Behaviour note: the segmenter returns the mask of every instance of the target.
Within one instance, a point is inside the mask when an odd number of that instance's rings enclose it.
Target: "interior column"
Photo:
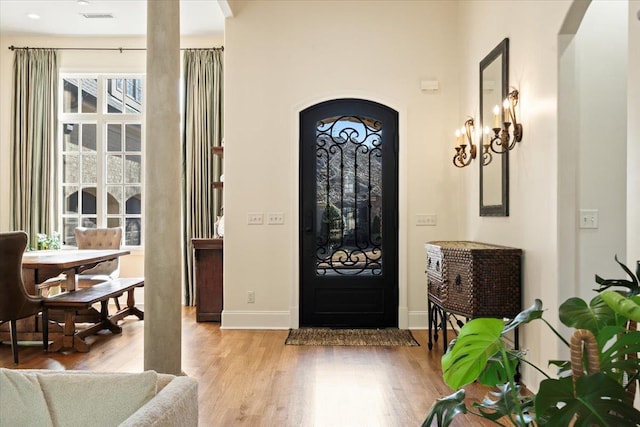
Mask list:
[[[145,254],[144,269],[145,275],[144,298],[144,369],[173,374],[181,374],[181,262],[180,199],[181,187],[180,160],[181,156],[180,143],[179,81],[180,65],[180,0],[159,1],[147,1],[147,47],[145,169],[145,219],[144,238]]]

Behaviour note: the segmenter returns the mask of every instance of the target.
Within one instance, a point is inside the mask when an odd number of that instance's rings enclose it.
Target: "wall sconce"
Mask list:
[[[468,166],[472,160],[476,158],[476,147],[473,143],[472,136],[472,130],[474,123],[473,118],[470,118],[465,121],[464,127],[455,131],[456,139],[456,145],[455,147],[456,153],[453,158],[453,163],[456,167],[461,168]],[[466,150],[468,144],[470,148],[468,155]]]
[[[489,144],[491,151],[498,154],[502,154],[511,150],[515,147],[516,143],[522,141],[523,131],[522,124],[517,122],[515,107],[518,105],[519,95],[518,91],[514,89],[508,95],[503,104],[503,127],[500,126],[500,108],[496,105],[493,110],[494,118],[493,128],[494,134]],[[511,125],[513,125],[513,135],[510,135],[509,130]]]
[[[484,129],[483,136],[483,166],[486,166],[490,164],[493,158],[490,148],[490,140],[489,136],[490,132],[490,129],[487,125]]]

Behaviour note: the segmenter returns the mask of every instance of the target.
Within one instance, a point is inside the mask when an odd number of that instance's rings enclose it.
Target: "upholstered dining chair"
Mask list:
[[[122,242],[122,227],[104,228],[91,228],[77,227],[74,232],[78,249],[93,249],[97,250],[104,249],[120,249]],[[84,271],[77,276],[77,287],[79,288],[92,286],[96,284],[119,277],[119,257],[114,260],[102,262],[90,269]],[[117,310],[120,310],[119,299],[117,297],[113,298]]]
[[[22,231],[0,233],[0,323],[10,322],[10,332],[14,363],[18,364],[17,320],[36,315],[42,311],[42,331],[44,352],[48,350],[48,312],[43,306],[43,298],[28,295],[25,289],[22,277],[22,259],[28,240],[27,234]]]

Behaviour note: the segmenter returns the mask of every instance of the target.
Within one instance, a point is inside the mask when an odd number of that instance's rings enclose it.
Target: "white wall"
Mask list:
[[[223,324],[225,328],[247,327],[286,328],[298,325],[298,185],[298,115],[300,110],[315,103],[338,97],[360,97],[380,102],[400,111],[400,326],[426,327],[426,288],[424,272],[424,243],[430,240],[459,238],[458,184],[460,173],[450,164],[453,153],[453,129],[460,126],[461,115],[457,114],[458,85],[457,18],[458,5],[454,2],[344,1],[339,3],[319,1],[231,2],[236,16],[226,22],[225,47],[225,255],[224,260],[225,282]],[[285,212],[285,226],[247,226],[247,212]],[[415,227],[416,213],[434,213],[438,215],[437,227]],[[436,93],[420,92],[420,80],[438,78],[442,89]],[[246,303],[248,290],[255,290],[255,304]]]
[[[48,47],[115,47],[146,48],[146,38],[99,38],[31,37],[3,36],[0,41],[0,231],[9,230],[10,224],[9,200],[10,196],[10,167],[11,101],[14,53],[7,48],[11,46]],[[86,51],[58,50],[58,61],[61,73],[144,73],[146,66],[146,51]],[[133,250],[131,255],[121,258],[121,277],[143,276],[143,250]],[[221,46],[222,37],[212,38],[191,37],[182,39],[182,47],[206,47]]]
[[[574,104],[579,113],[578,134],[578,209],[598,209],[599,224],[597,229],[578,229],[578,270],[576,295],[588,302],[595,296],[593,290],[596,286],[594,279],[595,273],[607,278],[621,278],[626,276],[614,260],[614,254],[622,263],[626,261],[627,173],[627,109],[628,5],[621,1],[593,1],[586,12],[574,40],[576,48],[575,80],[578,91]]]
[[[627,127],[628,131],[627,140],[627,264],[635,272],[636,261],[640,261],[640,169],[640,122],[640,80],[640,32],[640,0],[633,0],[629,2],[628,15],[628,48]]]
[[[459,27],[462,36],[459,51],[462,59],[461,94],[461,107],[478,114],[478,95],[479,63],[505,36],[510,38],[510,85],[520,91],[519,117],[523,125],[524,138],[510,154],[510,217],[480,217],[478,211],[478,164],[474,165],[473,174],[465,175],[465,213],[463,238],[505,245],[523,249],[523,307],[529,307],[536,297],[542,299],[548,311],[546,317],[553,323],[557,313],[558,299],[558,285],[557,268],[559,255],[556,244],[557,228],[557,154],[558,33],[570,5],[567,1],[542,2],[525,0],[514,2],[495,1],[465,2],[465,7],[460,9],[462,21]],[[547,360],[557,355],[556,337],[541,325],[534,324],[524,327],[521,336],[521,346],[529,351],[529,358],[540,366],[546,366]],[[524,366],[523,373],[525,383],[533,385],[538,383],[538,374]]]

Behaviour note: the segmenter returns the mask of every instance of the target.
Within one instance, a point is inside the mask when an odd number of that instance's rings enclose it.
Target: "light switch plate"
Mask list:
[[[284,213],[282,212],[270,212],[266,214],[267,220],[267,224],[272,225],[283,225],[284,223]]]
[[[597,229],[599,224],[599,220],[598,216],[599,212],[597,209],[580,209],[579,220],[579,228],[584,229]]]
[[[250,225],[262,225],[264,220],[263,217],[263,213],[257,213],[253,212],[255,213],[248,213],[247,216],[247,224]]]
[[[416,217],[416,225],[419,226],[433,226],[437,225],[437,215],[435,214],[417,214]]]

